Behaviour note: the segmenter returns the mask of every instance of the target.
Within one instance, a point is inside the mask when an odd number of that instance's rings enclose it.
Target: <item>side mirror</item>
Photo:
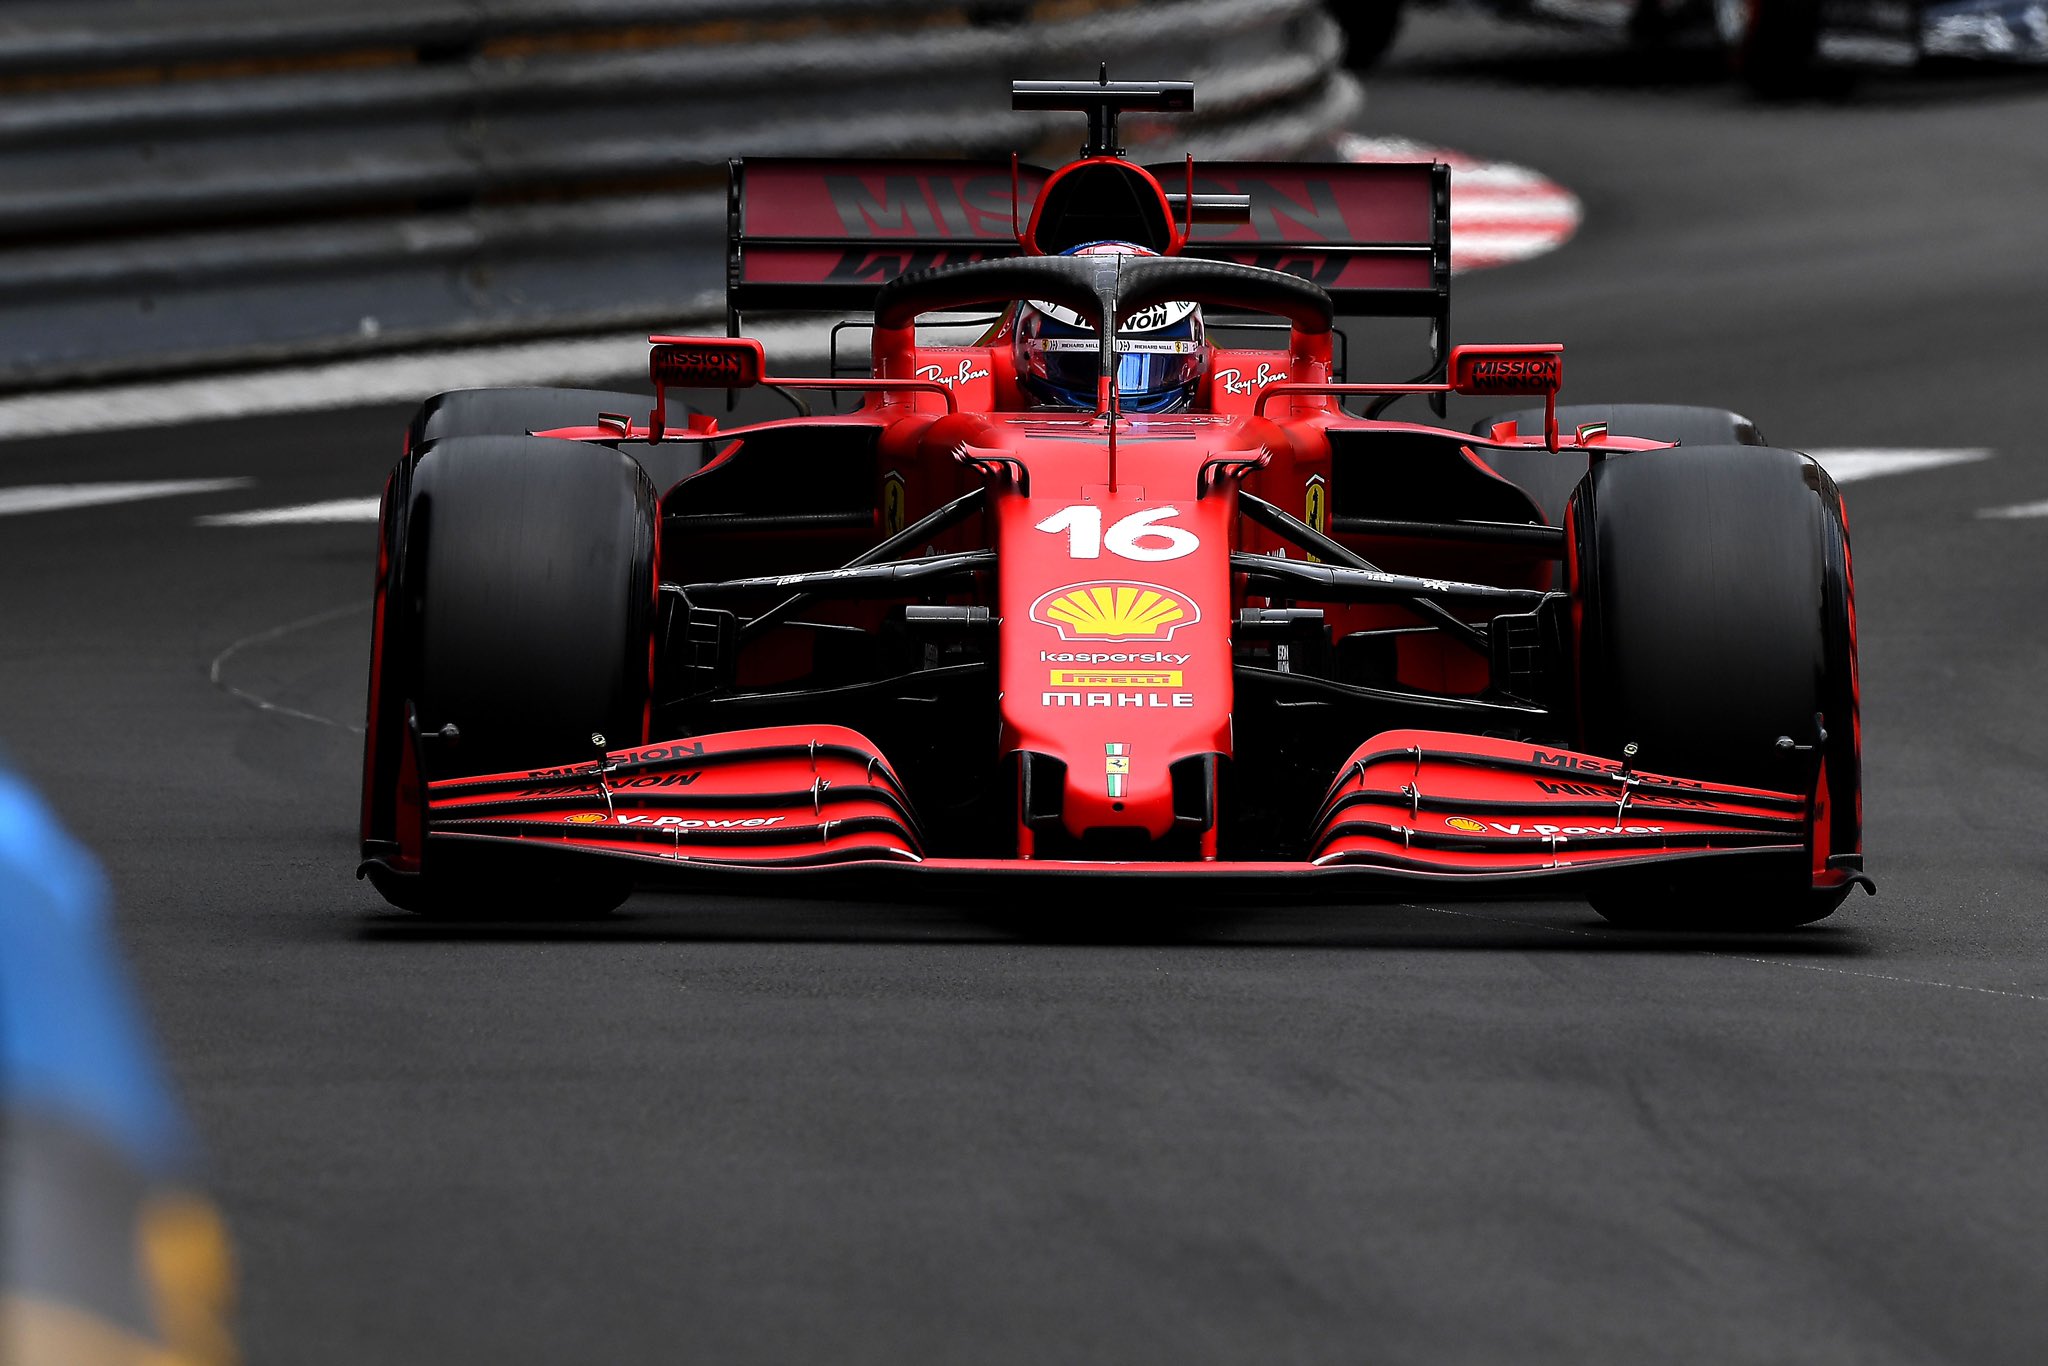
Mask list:
[[[757,386],[765,371],[765,351],[760,341],[748,338],[712,338],[651,336],[650,375],[657,388],[667,387],[736,389]]]
[[[1527,345],[1469,345],[1452,348],[1449,359],[1450,383],[1454,393],[1473,396],[1553,396],[1561,389],[1563,344],[1531,344]]]
[[[666,394],[668,387],[740,389],[759,385],[765,372],[765,351],[760,341],[748,338],[653,336],[650,340],[650,375],[655,391],[655,404],[649,420],[651,442],[660,443],[665,435]]]
[[[1545,400],[1545,443],[1551,451],[1559,450],[1559,436],[1556,423],[1556,397],[1562,385],[1562,343],[1510,345],[1469,345],[1452,348],[1448,364],[1451,391],[1467,396],[1509,396],[1540,397]]]

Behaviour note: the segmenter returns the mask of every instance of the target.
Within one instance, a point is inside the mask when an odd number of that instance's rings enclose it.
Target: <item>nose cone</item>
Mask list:
[[[1186,550],[1166,560],[1115,556],[1110,535],[1097,547],[1040,526],[1059,522],[1074,504],[1056,495],[1014,499],[1001,513],[999,567],[1003,630],[1001,662],[1005,748],[1053,758],[1065,772],[1057,810],[1065,832],[1078,840],[1104,830],[1161,840],[1174,828],[1173,764],[1189,756],[1229,752],[1230,668],[1227,498],[1166,503],[1098,490],[1082,520],[1112,529],[1133,517],[1184,531],[1187,540],[1161,539],[1157,548]],[[1155,543],[1133,538],[1127,548],[1145,551]],[[1033,802],[1041,814],[1051,809],[1042,794]],[[1098,554],[1076,557],[1076,546]]]

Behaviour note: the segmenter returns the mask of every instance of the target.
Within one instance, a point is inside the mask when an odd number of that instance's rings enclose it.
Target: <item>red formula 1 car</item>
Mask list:
[[[1044,901],[1060,877],[1171,878],[1344,899],[1453,890],[1575,892],[1630,923],[1799,924],[1828,914],[1862,876],[1855,627],[1844,506],[1824,470],[1718,409],[1557,407],[1559,345],[1448,347],[1448,178],[1440,165],[1133,164],[1114,146],[1119,113],[1191,108],[1185,83],[1018,83],[1017,104],[1090,114],[1082,157],[1050,173],[1011,163],[751,160],[732,166],[729,337],[653,339],[654,396],[534,389],[444,393],[421,408],[384,496],[362,808],[363,870],[390,901],[413,909],[610,909],[640,881],[958,874]],[[741,309],[872,310],[872,361],[858,378],[772,378],[761,344],[738,335]],[[1412,383],[1345,382],[1337,318],[1426,320],[1432,362]],[[753,388],[850,393],[854,409],[725,427],[670,392]],[[1442,411],[1447,392],[1541,400],[1464,432],[1382,416],[1410,394]],[[929,345],[921,315],[997,307],[977,345]],[[1224,317],[1283,319],[1234,334]]]

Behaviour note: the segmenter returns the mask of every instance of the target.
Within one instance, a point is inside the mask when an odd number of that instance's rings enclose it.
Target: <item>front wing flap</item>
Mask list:
[[[703,862],[790,867],[917,859],[923,843],[898,778],[876,748],[860,734],[840,727],[812,726],[728,732],[619,750],[587,763],[518,773],[430,781],[425,828],[427,846],[454,842],[539,844],[660,864]]]
[[[1192,877],[1217,884],[1268,885],[1291,877],[1397,890],[1416,883],[1498,890],[1502,883],[1585,885],[1618,870],[1679,862],[1746,863],[1790,869],[1812,860],[1813,797],[1629,771],[1613,761],[1559,749],[1456,733],[1394,730],[1360,745],[1337,777],[1315,820],[1309,858],[1300,861],[1108,862],[930,857],[902,784],[876,746],[854,730],[803,725],[721,733],[615,751],[587,764],[428,782],[424,844],[543,847],[635,863],[650,877],[665,870],[786,871],[915,866],[919,873]]]
[[[1812,823],[1810,797],[1632,771],[1614,761],[1570,751],[1484,737],[1421,731],[1395,731],[1377,736],[1353,753],[1318,813],[1312,858],[1318,866],[1349,866],[1476,878],[1494,878],[1580,872],[1709,854],[1762,856],[1773,862],[1808,855]]]

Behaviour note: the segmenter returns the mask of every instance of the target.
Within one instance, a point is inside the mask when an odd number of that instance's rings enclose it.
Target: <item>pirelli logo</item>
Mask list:
[[[1183,686],[1183,673],[1179,670],[1059,669],[1050,670],[1050,685],[1057,688],[1092,687],[1178,688]]]

